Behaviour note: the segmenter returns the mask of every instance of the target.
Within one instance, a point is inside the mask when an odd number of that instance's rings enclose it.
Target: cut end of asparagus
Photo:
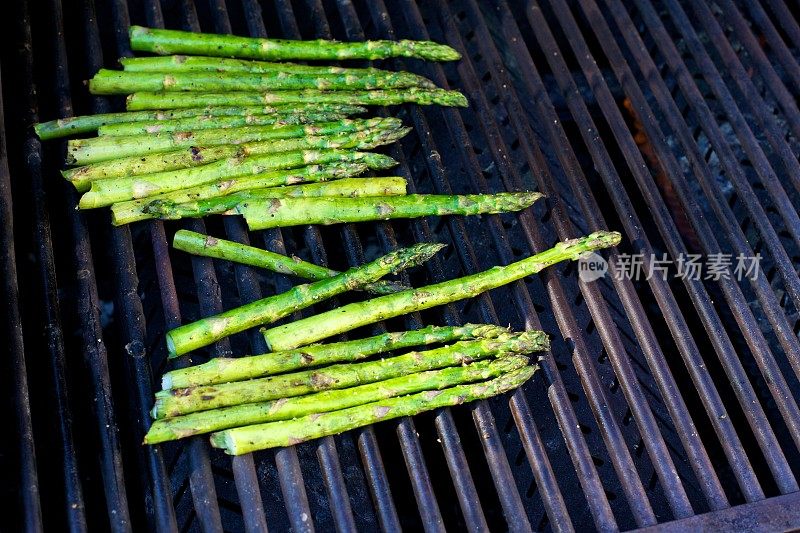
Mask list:
[[[168,358],[172,359],[178,356],[174,340],[171,335],[171,332],[166,332],[166,343],[168,354]],[[169,387],[161,387],[166,389]]]
[[[49,138],[46,133],[48,129],[47,123],[38,123],[33,126],[34,131],[41,140],[45,140]]]
[[[237,455],[236,446],[235,440],[230,438],[230,434],[225,432],[218,432],[212,434],[210,438],[211,443],[213,447],[220,448],[224,449],[225,452],[230,455]]]

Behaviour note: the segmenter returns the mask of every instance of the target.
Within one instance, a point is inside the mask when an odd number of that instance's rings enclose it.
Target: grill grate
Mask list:
[[[195,0],[48,0],[41,11],[35,2],[19,1],[3,24],[3,97],[12,188],[0,187],[8,206],[14,192],[15,227],[3,226],[6,243],[15,229],[20,290],[33,300],[5,322],[24,325],[27,369],[15,364],[19,407],[18,434],[33,431],[42,490],[37,489],[30,438],[8,452],[22,458],[22,521],[53,527],[206,531],[451,529],[545,530],[721,527],[782,529],[800,525],[797,477],[800,473],[800,315],[800,162],[800,94],[800,27],[784,1],[580,0],[396,0]],[[212,32],[291,38],[411,38],[444,41],[465,54],[461,62],[440,65],[389,60],[387,67],[412,70],[468,95],[469,110],[404,106],[397,112],[415,131],[389,150],[413,191],[446,193],[534,189],[548,194],[547,205],[508,215],[248,232],[236,218],[111,228],[107,214],[74,212],[76,193],[56,177],[64,146],[41,146],[27,127],[38,118],[111,111],[120,101],[86,96],[80,81],[129,52],[126,30],[131,23]],[[363,333],[483,320],[545,330],[555,335],[539,376],[511,396],[387,423],[288,448],[229,459],[200,438],[158,447],[140,447],[156,379],[167,366],[163,332],[185,322],[288,289],[292,281],[231,264],[169,253],[170,235],[182,226],[342,269],[409,242],[438,240],[451,246],[407,282],[433,282],[517,260],[561,240],[606,227],[623,230],[623,245],[608,257],[613,270],[631,254],[674,259],[686,254],[761,254],[764,274],[755,280],[603,279],[595,283],[578,283],[574,264],[559,266],[478,298],[370,328]],[[266,350],[263,339],[252,331],[232,337],[192,356],[194,364],[210,357]],[[14,295],[14,253],[3,267],[6,294]],[[38,375],[36,352],[47,353],[50,375]],[[25,416],[25,377],[30,381],[32,421]],[[17,332],[9,353],[22,358],[22,339]],[[315,307],[315,313],[350,300],[345,297]]]

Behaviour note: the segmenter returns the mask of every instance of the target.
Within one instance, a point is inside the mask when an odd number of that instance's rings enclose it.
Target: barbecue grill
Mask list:
[[[40,0],[8,4],[1,25],[0,176],[3,298],[7,301],[2,359],[3,419],[15,421],[0,443],[0,477],[9,530],[72,529],[188,531],[471,530],[783,530],[800,527],[800,315],[800,110],[800,19],[784,0],[392,0]],[[130,24],[243,35],[311,39],[409,38],[442,41],[463,52],[462,61],[440,65],[394,60],[384,64],[428,76],[440,86],[464,90],[469,109],[402,107],[395,113],[415,130],[388,152],[416,192],[543,191],[549,200],[518,215],[459,217],[249,233],[237,217],[111,227],[108,213],[78,213],[76,192],[57,175],[63,163],[64,144],[41,145],[29,126],[36,121],[120,109],[120,100],[88,96],[81,81],[131,53],[126,32]],[[229,458],[199,437],[159,446],[141,446],[156,381],[166,367],[165,330],[291,287],[291,280],[243,266],[170,252],[171,234],[183,227],[289,254],[338,269],[362,263],[402,244],[433,240],[450,244],[446,252],[403,280],[418,286],[514,261],[565,239],[608,227],[623,232],[623,244],[607,256],[609,275],[582,282],[578,263],[564,264],[477,298],[371,328],[367,333],[470,321],[543,329],[554,338],[535,379],[508,396],[382,424],[292,447]],[[677,268],[690,253],[705,258],[759,258],[757,275],[681,276]],[[233,336],[177,364],[267,350],[256,332]],[[315,307],[308,315],[348,301],[347,297]],[[625,275],[635,258],[645,275]]]

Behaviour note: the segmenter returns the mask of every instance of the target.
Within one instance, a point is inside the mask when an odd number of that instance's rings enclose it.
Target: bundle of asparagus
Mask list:
[[[618,244],[621,235],[614,232],[598,232],[582,238],[560,243],[551,249],[512,264],[419,289],[408,289],[336,309],[263,332],[273,352],[234,359],[216,358],[204,364],[166,372],[162,379],[162,390],[156,393],[152,415],[155,420],[145,438],[145,443],[152,444],[210,432],[212,445],[235,455],[278,446],[288,446],[384,420],[494,396],[522,385],[536,370],[524,355],[549,349],[549,338],[541,331],[513,332],[493,325],[431,326],[415,331],[383,334],[368,338],[327,344],[308,344],[369,323],[469,297],[532,274],[560,261],[576,259],[586,253]],[[168,349],[172,358],[264,321],[269,321],[346,289],[342,285],[349,278],[349,289],[367,288],[389,270],[396,269],[400,255],[416,264],[415,254],[433,253],[436,249],[417,247],[401,251],[343,274],[255,248],[183,230],[176,233],[174,247],[191,253],[225,259],[319,281],[175,329],[167,333]],[[374,356],[422,345],[428,348],[365,362]]]
[[[281,191],[279,187],[355,177],[369,169],[388,168],[395,163],[390,157],[362,152],[396,141],[409,132],[397,118],[351,118],[367,110],[361,106],[411,103],[465,106],[467,101],[459,92],[439,89],[427,78],[408,72],[293,63],[286,60],[330,60],[402,56],[444,61],[458,59],[460,55],[449,47],[430,42],[402,41],[343,43],[331,41],[277,41],[134,27],[130,29],[131,48],[136,51],[168,53],[197,53],[205,56],[134,57],[121,59],[122,71],[100,69],[88,83],[90,93],[100,95],[127,95],[127,112],[67,118],[35,125],[35,129],[42,140],[96,132],[96,137],[68,141],[66,162],[73,167],[62,173],[82,194],[80,209],[111,206],[114,225],[154,218],[196,217],[211,214],[239,214],[243,206],[265,199],[319,197],[329,198],[378,196],[383,197],[405,192],[395,177],[392,186],[352,182],[338,186],[317,185]],[[238,59],[208,56],[243,57]],[[247,60],[268,59],[273,62]]]
[[[492,390],[495,395],[501,390],[491,385],[496,377],[516,375],[512,382],[517,386],[531,375],[536,367],[529,367],[526,354],[549,349],[549,339],[544,333],[537,331],[514,333],[496,326],[469,324],[461,327],[428,327],[420,330],[385,334],[361,340],[311,346],[301,351],[278,352],[234,359],[214,359],[203,365],[169,372],[163,378],[163,390],[157,393],[152,414],[155,420],[145,438],[146,443],[151,444],[204,433],[311,416],[315,417],[365,405],[368,412],[374,410],[368,405],[389,400],[400,400],[397,409],[414,409],[411,414],[434,408],[440,393],[447,397],[460,387],[477,382],[479,386],[468,390],[475,396]],[[375,355],[417,346],[430,346],[437,344],[444,346],[365,362],[355,362]],[[372,422],[354,417],[348,424],[334,426],[331,432],[339,432]],[[247,451],[275,446],[269,442],[256,442]],[[301,440],[331,434],[314,430]],[[230,453],[244,453],[243,449],[227,447]],[[343,361],[323,368],[295,371]],[[248,429],[258,434],[264,431],[254,427]],[[352,413],[361,413],[364,409],[355,409]]]

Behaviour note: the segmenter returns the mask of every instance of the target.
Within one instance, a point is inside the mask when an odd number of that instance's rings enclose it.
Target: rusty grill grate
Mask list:
[[[443,529],[498,530],[684,528],[782,529],[800,526],[800,341],[800,162],[800,25],[785,0],[486,0],[107,0],[23,0],[12,5],[1,23],[5,151],[0,150],[4,297],[9,303],[2,383],[15,394],[0,407],[17,415],[13,437],[0,444],[0,464],[22,474],[3,481],[4,488],[23,487],[13,525],[162,531]],[[409,38],[442,40],[465,53],[462,61],[444,65],[388,60],[388,67],[409,69],[467,94],[471,106],[464,110],[402,106],[396,113],[415,130],[390,151],[415,191],[444,193],[536,189],[548,194],[548,203],[520,214],[248,233],[238,218],[111,228],[106,214],[75,212],[76,194],[57,178],[64,146],[41,146],[28,127],[36,120],[119,109],[121,101],[89,97],[80,82],[129,52],[126,29],[131,23],[212,32],[291,38]],[[169,253],[169,238],[181,226],[341,268],[358,264],[402,243],[435,239],[451,246],[409,281],[418,284],[469,273],[535,253],[562,239],[605,227],[623,231],[623,245],[608,257],[612,270],[642,253],[646,270],[663,256],[674,262],[685,254],[761,256],[761,277],[749,279],[606,279],[578,283],[575,264],[563,265],[475,299],[373,328],[414,328],[422,324],[488,321],[547,330],[555,339],[536,379],[508,397],[387,423],[285,449],[228,459],[199,438],[158,447],[140,447],[156,378],[166,367],[164,330],[290,287],[290,280],[227,263]],[[257,334],[239,334],[193,356],[196,363],[208,357],[262,351],[267,347]]]

